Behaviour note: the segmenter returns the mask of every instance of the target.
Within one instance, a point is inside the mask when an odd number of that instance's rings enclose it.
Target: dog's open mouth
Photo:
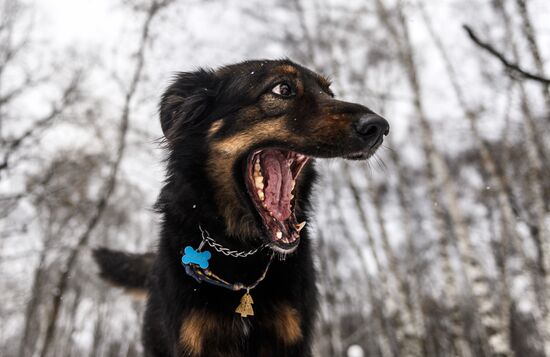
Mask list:
[[[291,252],[299,245],[300,233],[306,222],[297,222],[294,212],[297,192],[296,181],[302,169],[308,160],[307,156],[291,151],[279,149],[263,149],[255,151],[249,155],[246,167],[246,184],[248,192],[260,216],[271,247],[275,250],[286,253]]]

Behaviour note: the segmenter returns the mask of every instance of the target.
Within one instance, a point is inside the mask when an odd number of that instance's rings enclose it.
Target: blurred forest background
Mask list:
[[[546,0],[314,0],[172,0],[66,1],[0,0],[0,301],[0,356],[137,356],[141,354],[140,329],[143,304],[98,280],[89,249],[100,244],[136,252],[155,248],[157,219],[151,208],[163,178],[162,153],[156,140],[162,135],[156,112],[157,99],[174,71],[226,64],[250,58],[288,57],[332,77],[337,96],[363,103],[388,118],[393,128],[385,147],[368,163],[351,163],[338,160],[317,163],[322,177],[317,191],[316,240],[322,305],[315,348],[316,356],[519,356],[550,356],[550,68],[550,3]]]

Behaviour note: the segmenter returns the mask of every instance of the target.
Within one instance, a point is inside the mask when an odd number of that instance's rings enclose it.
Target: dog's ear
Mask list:
[[[177,74],[171,84],[162,96],[160,106],[160,119],[163,132],[166,138],[170,140],[175,135],[185,127],[191,127],[199,123],[202,118],[206,115],[210,103],[215,99],[216,93],[216,81],[214,73],[211,71],[201,69],[194,72],[182,72]]]

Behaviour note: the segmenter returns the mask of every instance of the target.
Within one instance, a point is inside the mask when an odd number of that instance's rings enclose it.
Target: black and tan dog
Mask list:
[[[313,158],[367,159],[373,154],[389,131],[388,122],[364,106],[334,99],[327,79],[288,60],[246,61],[217,69],[178,74],[163,96],[160,106],[160,118],[168,150],[166,182],[160,194],[156,207],[162,218],[159,247],[155,254],[135,255],[101,249],[94,251],[104,279],[123,287],[146,291],[148,299],[143,331],[146,356],[311,356],[311,344],[317,305],[317,296],[311,245],[307,225],[310,193],[314,178]]]

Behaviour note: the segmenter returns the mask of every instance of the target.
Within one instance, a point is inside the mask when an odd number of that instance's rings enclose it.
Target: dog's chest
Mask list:
[[[301,316],[298,310],[287,304],[280,303],[257,313],[256,316],[243,318],[236,314],[230,316],[217,314],[211,311],[193,311],[183,317],[179,337],[179,342],[182,350],[189,356],[209,356],[213,355],[226,356],[242,356],[244,351],[253,352],[254,349],[260,356],[260,351],[269,351],[273,352],[273,348],[291,348],[303,339]]]

